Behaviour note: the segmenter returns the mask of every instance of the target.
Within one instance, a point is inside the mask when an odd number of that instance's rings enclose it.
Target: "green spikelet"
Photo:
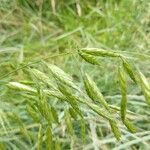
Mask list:
[[[124,125],[130,130],[128,131],[135,132],[135,128],[134,126],[131,122],[130,123],[126,117],[127,103],[127,90],[126,79],[124,71],[124,69],[120,67],[118,72],[119,82],[120,87],[121,91],[122,98],[121,99],[121,105],[120,110],[122,122],[124,123]]]
[[[37,91],[31,87],[24,84],[22,84],[18,82],[9,82],[8,85],[10,88],[18,90],[23,91],[34,93],[38,92]]]
[[[78,52],[79,54],[85,61],[94,65],[100,65],[100,64],[97,58],[91,55],[85,53],[79,50]]]
[[[81,117],[82,115],[82,113],[79,108],[78,103],[78,98],[77,100],[76,96],[73,95],[70,90],[65,87],[65,86],[60,83],[58,83],[58,87],[60,91],[66,98],[66,100],[72,107]]]
[[[56,80],[61,82],[75,89],[78,89],[76,85],[74,84],[72,79],[69,75],[59,68],[57,66],[53,65],[47,65],[51,72],[53,76]]]
[[[27,105],[26,109],[28,113],[32,118],[35,122],[39,122],[40,121],[40,117],[38,115],[31,106]]]
[[[135,74],[133,70],[134,70],[128,61],[124,59],[122,59],[123,63],[123,66],[126,72],[132,80],[136,83],[137,83]]]
[[[115,121],[109,121],[112,131],[117,140],[120,140],[121,137],[121,133]]]
[[[37,104],[37,107],[42,116],[43,116],[50,126],[51,126],[54,121],[50,106],[49,105],[45,98],[43,94],[44,94],[43,91],[40,90],[39,93],[39,100]]]
[[[121,55],[116,52],[112,51],[105,50],[101,49],[93,48],[85,48],[81,49],[81,52],[87,53],[87,54],[95,56],[108,57],[123,57]]]
[[[81,119],[80,121],[81,129],[81,138],[83,143],[85,143],[86,137],[86,127],[85,120]]]
[[[73,119],[77,120],[78,116],[78,115],[74,109],[70,107],[69,110],[69,112],[71,116]]]
[[[53,87],[52,83],[50,82],[50,78],[44,73],[36,69],[29,69],[29,73],[30,72],[40,81],[46,84],[46,85],[50,85],[48,86]]]
[[[140,86],[143,93],[146,101],[149,106],[150,106],[150,85],[147,80],[143,73],[138,70],[137,72],[138,78],[139,79],[138,82],[139,86]]]
[[[67,130],[70,135],[74,135],[74,132],[72,124],[71,117],[68,111],[65,111],[65,121],[67,128]]]
[[[51,107],[51,110],[53,118],[56,123],[59,123],[59,120],[58,115],[56,109],[53,107]]]
[[[99,101],[100,104],[104,106],[108,111],[109,109],[109,107],[103,96],[99,90],[96,84],[90,77],[88,74],[85,74],[84,79],[83,77],[84,82],[84,86],[89,97],[94,101],[97,101],[95,100]]]
[[[127,119],[126,118],[123,122],[130,132],[135,133],[136,131],[136,129],[134,125]]]
[[[125,120],[127,105],[127,92],[126,79],[125,74],[122,68],[119,68],[118,74],[119,78],[119,83],[121,91],[122,98],[121,99],[121,110],[120,108],[121,112],[121,117],[123,121]]]

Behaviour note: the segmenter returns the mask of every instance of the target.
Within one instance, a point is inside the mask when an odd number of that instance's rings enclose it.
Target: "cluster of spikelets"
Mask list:
[[[86,73],[82,74],[84,84],[85,92],[77,86],[69,75],[55,65],[43,63],[49,70],[54,78],[54,81],[57,86],[54,85],[49,77],[44,73],[36,69],[29,69],[29,71],[36,81],[41,82],[49,88],[43,89],[38,84],[36,88],[17,82],[10,82],[9,87],[22,91],[30,93],[30,95],[36,96],[40,99],[33,104],[35,105],[28,105],[27,110],[30,115],[36,122],[40,119],[37,113],[37,109],[47,122],[48,122],[49,126],[46,131],[45,136],[47,140],[52,141],[52,124],[54,123],[58,124],[61,122],[61,118],[58,115],[57,111],[54,107],[50,106],[45,97],[45,95],[49,97],[54,97],[70,105],[69,109],[64,109],[64,116],[68,131],[72,134],[73,132],[73,128],[71,125],[71,119],[77,119],[81,120],[81,131],[82,139],[85,140],[86,125],[85,124],[83,111],[81,107],[82,106],[90,108],[93,112],[102,117],[108,121],[113,132],[115,137],[119,140],[121,137],[121,133],[117,123],[117,120],[112,112],[119,113],[115,110],[120,111],[120,116],[123,124],[127,127],[129,131],[133,132],[137,131],[134,126],[128,119],[126,115],[127,105],[127,80],[126,76],[129,76],[137,86],[139,86],[143,94],[148,105],[150,105],[150,86],[147,80],[143,74],[137,69],[130,64],[127,58],[123,55],[116,52],[99,49],[91,48],[87,48],[83,49],[79,49],[78,53],[85,61],[94,65],[100,65],[98,58],[101,57],[108,57],[116,58],[120,60],[120,65],[118,68],[118,79],[120,87],[121,95],[122,95],[120,108],[116,108],[116,107],[108,104],[97,85],[90,76]],[[39,132],[39,138],[40,136],[40,130]]]

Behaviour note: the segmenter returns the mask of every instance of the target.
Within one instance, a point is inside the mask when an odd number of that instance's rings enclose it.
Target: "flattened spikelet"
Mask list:
[[[108,57],[121,57],[121,55],[116,52],[106,50],[95,48],[84,48],[80,50],[82,51],[80,52],[82,52],[95,56]]]
[[[49,77],[44,73],[36,69],[30,69],[29,71],[39,80],[46,84],[47,84],[51,87],[53,87],[52,83],[50,81]]]
[[[118,127],[116,122],[115,121],[111,121],[109,122],[113,133],[114,133],[114,137],[115,136],[117,140],[120,140],[121,136],[121,133]]]
[[[122,98],[121,99],[121,110],[120,108],[121,112],[121,117],[123,121],[125,120],[127,105],[127,92],[126,79],[124,71],[122,68],[119,68],[118,74],[119,78],[119,83],[121,91]]]
[[[85,61],[94,65],[100,65],[100,64],[97,58],[96,57],[85,53],[79,50],[78,52],[79,54]]]
[[[94,101],[97,101],[95,100],[99,101],[99,103],[103,105],[108,111],[109,109],[109,107],[103,96],[99,90],[96,84],[90,77],[88,74],[85,74],[84,79],[83,77],[84,82],[84,86],[89,97]]]
[[[68,90],[67,90],[65,86],[60,83],[58,83],[59,89],[62,94],[66,97],[66,101],[72,106],[74,110],[76,110],[77,113],[81,116],[82,116],[82,113],[79,108],[78,103],[78,98],[74,95]]]
[[[24,84],[18,83],[20,82],[9,82],[8,86],[13,89],[14,89],[22,91],[30,92],[36,94],[37,92],[37,90],[31,87]],[[51,90],[43,90],[43,93],[48,96],[52,96],[62,100],[66,99],[65,98],[59,91]]]
[[[78,114],[77,114],[75,110],[74,112],[74,109],[70,107],[69,110],[69,112],[72,118],[76,120],[78,118]]]
[[[139,79],[138,82],[139,86],[140,86],[145,98],[148,105],[150,106],[150,85],[147,80],[145,76],[144,77],[144,73],[143,75],[140,71],[137,71],[138,79]]]
[[[134,70],[128,61],[124,59],[122,59],[123,63],[123,66],[126,72],[132,80],[136,83],[137,83],[135,74],[133,70]]]
[[[68,111],[65,111],[65,121],[67,128],[67,130],[70,134],[71,135],[73,136],[74,134],[74,132],[71,119],[70,115]]]
[[[86,125],[85,120],[81,119],[80,121],[81,127],[81,134],[82,142],[85,143],[86,135]]]
[[[57,112],[55,108],[53,107],[51,107],[51,111],[53,116],[54,121],[57,123],[59,123],[59,120]]]
[[[120,110],[122,122],[124,123],[124,125],[130,130],[128,131],[135,132],[135,128],[133,124],[127,120],[129,119],[126,118],[127,104],[127,90],[126,79],[125,75],[124,70],[123,68],[119,68],[118,74],[119,78],[119,82],[121,91],[122,98],[121,99],[121,106]]]
[[[74,84],[72,78],[62,70],[56,66],[54,65],[48,65],[48,67],[51,71],[51,73],[52,73],[54,78],[59,81],[75,89],[78,89],[76,85]]]
[[[27,105],[26,109],[28,113],[32,118],[35,122],[39,122],[40,121],[40,117],[38,115],[30,105]]]
[[[136,129],[134,125],[127,119],[126,118],[123,122],[130,132],[135,133],[136,131]]]
[[[36,93],[36,90],[31,87],[24,84],[22,84],[18,82],[9,82],[8,86],[11,88],[18,90],[23,91],[29,92]]]

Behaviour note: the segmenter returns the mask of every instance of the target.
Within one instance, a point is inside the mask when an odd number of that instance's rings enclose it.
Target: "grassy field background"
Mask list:
[[[101,48],[107,50],[113,50],[131,58],[130,62],[140,69],[149,81],[150,79],[150,27],[150,4],[148,0],[86,0],[37,0],[33,1],[29,0],[0,0],[0,92],[0,149],[26,150],[33,149],[46,149],[45,145],[46,143],[44,134],[47,124],[45,120],[41,122],[33,120],[26,110],[26,106],[32,103],[32,97],[24,92],[13,90],[6,85],[11,81],[16,81],[33,86],[35,85],[28,71],[29,67],[38,69],[49,75],[49,73],[43,65],[42,60],[48,63],[55,64],[73,77],[79,88],[83,88],[82,76],[81,72],[85,71],[92,77],[99,87],[109,103],[119,107],[120,103],[120,93],[117,76],[117,71],[118,61],[113,59],[100,58],[100,66],[95,66],[87,63],[78,56],[77,50],[84,47],[95,48]],[[89,115],[88,108],[84,108],[86,113],[86,139],[84,143],[81,142],[80,128],[77,121],[72,121],[74,130],[74,136],[64,131],[65,129],[64,120],[58,127],[54,125],[53,136],[54,147],[51,149],[74,149],[78,150],[83,149],[88,150],[93,149],[97,150],[100,149],[104,150],[111,149],[117,150],[122,149],[136,150],[137,149],[144,150],[149,149],[150,141],[150,110],[146,103],[139,88],[129,79],[127,84],[128,86],[128,103],[129,117],[137,128],[137,132],[133,134],[126,129],[123,124],[119,123],[119,127],[122,132],[122,137],[121,141],[116,141],[111,131],[107,121],[94,115]],[[49,103],[58,110],[59,117],[61,118],[62,114],[60,110],[64,110],[69,107],[65,103],[60,103],[55,99]],[[40,124],[42,124],[42,129],[39,131]]]

